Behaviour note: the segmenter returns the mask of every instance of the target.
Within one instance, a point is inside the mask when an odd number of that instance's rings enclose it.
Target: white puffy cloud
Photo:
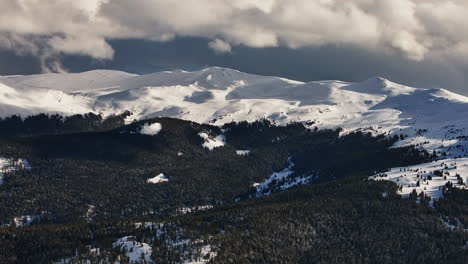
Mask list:
[[[92,56],[92,57],[101,59],[112,58],[114,52],[110,45],[102,38],[98,38],[94,36],[71,36],[59,37],[55,36],[49,40],[49,44],[52,49],[66,53],[75,54],[80,54]]]
[[[215,39],[208,44],[210,48],[214,50],[217,53],[230,53],[232,48],[230,44],[220,39]]]
[[[217,52],[230,52],[232,46],[241,45],[253,47],[269,47],[284,46],[295,48],[330,44],[335,45],[351,45],[383,52],[393,52],[401,54],[412,60],[420,60],[432,56],[451,56],[458,59],[468,57],[468,34],[464,33],[468,25],[468,1],[463,0],[270,0],[110,0],[2,0],[0,12],[0,47],[14,50],[19,53],[39,54],[43,56],[63,53],[88,55],[100,59],[111,59],[114,52],[106,40],[124,38],[139,38],[157,41],[168,41],[178,36],[189,37],[201,37],[211,39],[209,46]]]

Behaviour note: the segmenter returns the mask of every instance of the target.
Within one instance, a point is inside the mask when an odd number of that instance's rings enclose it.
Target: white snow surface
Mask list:
[[[295,173],[293,170],[294,164],[289,158],[288,163],[288,167],[279,172],[275,172],[267,179],[261,183],[255,183],[252,185],[256,190],[255,197],[259,197],[271,194],[274,190],[284,190],[300,185],[308,183],[312,177],[306,176],[308,177],[300,177],[288,178]]]
[[[253,183],[252,185],[255,189],[254,197],[259,197],[269,195],[274,192],[279,191],[283,191],[290,188],[310,183],[310,182],[319,178],[318,172],[315,172],[310,175],[295,175],[294,165],[290,157],[288,160],[288,167],[279,172],[275,172],[270,175],[270,177],[265,180],[261,183]]]
[[[214,138],[209,136],[207,133],[206,133],[203,132],[198,135],[206,141],[201,145],[205,148],[212,150],[215,148],[221,147],[225,145],[226,143],[226,137],[223,135],[222,134],[215,137]]]
[[[17,227],[29,226],[30,225],[35,221],[41,218],[41,215],[37,215],[33,216],[29,215],[25,215],[25,216],[14,217],[13,220],[14,225]]]
[[[152,247],[145,243],[136,241],[133,236],[126,236],[128,237],[123,237],[119,239],[113,243],[113,247],[119,247],[126,252],[126,254],[129,259],[130,263],[140,263],[144,261],[148,263],[152,263],[153,262],[151,258],[152,252]]]
[[[4,181],[4,177],[3,173],[11,172],[15,171],[19,169],[27,169],[27,170],[31,169],[31,167],[28,161],[24,159],[12,159],[0,157],[0,186]]]
[[[289,160],[289,166],[281,171],[279,172],[275,172],[267,179],[262,183],[258,184],[254,184],[256,189],[256,196],[259,197],[264,195],[268,195],[272,192],[269,189],[271,185],[272,184],[283,180],[292,175],[295,172],[291,169],[294,167],[294,162],[293,164],[290,158]]]
[[[140,134],[147,135],[156,135],[161,131],[162,127],[163,126],[159,123],[153,123],[151,124],[146,124],[142,126],[140,130]]]
[[[236,150],[236,154],[240,156],[246,156],[250,155],[251,151],[249,150]]]
[[[206,264],[217,256],[217,252],[212,249],[211,245],[204,245],[200,247],[200,255],[204,257],[199,257],[192,259],[185,260],[181,263],[186,264]],[[206,260],[205,256],[208,256]]]
[[[194,212],[203,211],[209,210],[213,208],[213,206],[211,205],[203,205],[201,206],[184,207],[178,208],[177,207],[176,212],[180,214],[186,214]]]
[[[167,182],[170,180],[162,173],[160,173],[160,174],[154,177],[147,180],[147,183],[157,184],[160,183]]]
[[[451,182],[455,188],[459,188],[468,189],[467,183],[468,179],[468,158],[459,158],[457,159],[450,159],[440,160],[423,164],[405,167],[393,168],[388,172],[378,174],[371,177],[371,179],[378,180],[386,180],[394,182],[401,187],[400,194],[404,197],[408,197],[413,190],[416,190],[417,194],[423,192],[434,200],[443,197],[443,188],[447,182]],[[443,172],[443,176],[438,176],[433,173],[437,171]],[[457,173],[464,183],[459,185],[459,180],[457,177]]]
[[[206,241],[202,239],[194,239],[186,236],[184,229],[180,228],[170,235],[167,232],[167,227],[173,225],[169,223],[142,222],[134,224],[136,228],[144,228],[156,231],[156,239],[170,248],[180,251],[181,259],[178,263],[191,264],[202,264],[207,263],[215,258],[217,255],[215,248]]]
[[[305,83],[271,76],[259,76],[224,68],[213,67],[195,71],[168,71],[142,75],[131,74],[119,71],[103,70],[69,74],[45,74],[26,76],[0,76],[0,117],[16,114],[23,116],[45,112],[52,113],[70,114],[92,112],[108,115],[129,110],[134,114],[127,121],[163,116],[219,125],[234,121],[253,121],[263,118],[274,120],[278,124],[285,124],[293,121],[302,122],[316,122],[312,125],[321,128],[331,128],[342,127],[345,133],[358,130],[374,133],[404,134],[409,136],[396,145],[401,146],[414,144],[421,148],[447,153],[447,158],[468,156],[466,151],[468,136],[468,97],[456,94],[443,89],[421,89],[398,84],[379,77],[371,78],[362,82],[353,83],[340,81],[317,81]]]

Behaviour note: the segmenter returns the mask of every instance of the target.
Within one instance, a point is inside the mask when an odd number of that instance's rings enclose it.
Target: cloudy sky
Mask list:
[[[462,0],[207,0],[0,0],[0,74],[25,74],[43,72],[80,71],[98,68],[113,68],[136,72],[145,72],[177,68],[196,68],[212,65],[228,67],[254,73],[277,75],[305,81],[323,79],[336,79],[358,81],[378,74],[397,82],[423,87],[442,87],[468,95],[468,32],[468,1]]]

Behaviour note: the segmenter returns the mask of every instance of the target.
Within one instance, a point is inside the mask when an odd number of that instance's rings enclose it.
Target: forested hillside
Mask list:
[[[468,190],[448,188],[445,197],[431,204],[423,194],[405,199],[398,195],[398,186],[391,182],[370,180],[369,176],[391,168],[430,162],[435,156],[412,146],[393,148],[400,136],[373,136],[369,133],[356,132],[343,134],[341,129],[309,129],[300,123],[279,126],[267,120],[226,124],[220,127],[169,118],[158,118],[123,124],[126,113],[106,119],[93,115],[69,117],[42,115],[21,119],[12,117],[0,120],[0,128],[10,127],[15,119],[15,133],[2,132],[0,139],[1,174],[0,181],[0,263],[84,263],[87,259],[94,263],[120,262],[179,263],[464,263],[467,257],[467,230]],[[48,120],[56,125],[43,127],[41,122],[31,120]]]

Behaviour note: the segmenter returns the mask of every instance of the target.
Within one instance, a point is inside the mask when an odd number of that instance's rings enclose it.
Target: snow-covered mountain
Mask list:
[[[174,117],[204,123],[222,124],[227,122],[244,120],[251,121],[267,118],[282,124],[293,121],[309,123],[314,122],[313,126],[324,127],[342,127],[345,132],[360,130],[376,133],[405,134],[409,136],[398,144],[418,144],[427,149],[447,152],[449,156],[465,156],[468,122],[468,98],[442,89],[423,89],[404,86],[379,77],[356,83],[337,81],[318,81],[306,83],[275,77],[253,75],[230,69],[214,67],[198,71],[189,72],[183,71],[160,72],[146,75],[136,75],[119,71],[103,70],[69,74],[46,74],[26,76],[0,76],[0,112],[3,117],[15,114],[27,115],[44,112],[68,114],[94,112],[106,115],[130,110],[133,114],[129,120],[163,116]]]

